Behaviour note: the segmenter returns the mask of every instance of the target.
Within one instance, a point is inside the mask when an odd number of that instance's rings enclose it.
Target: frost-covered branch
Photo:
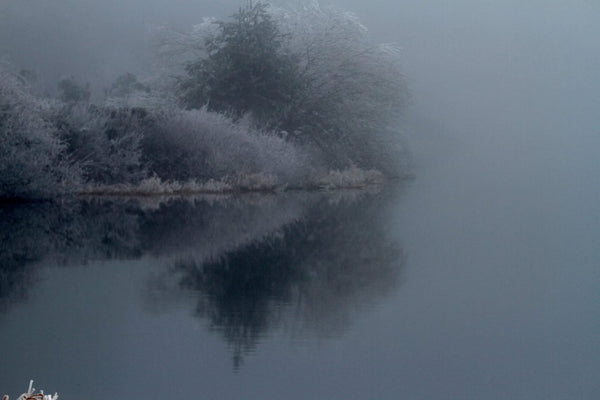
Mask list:
[[[33,388],[33,380],[30,380],[29,386],[27,391],[19,396],[17,400],[58,400],[58,394],[56,393],[53,395],[45,395],[43,390],[40,390],[37,394],[35,388]],[[4,395],[1,400],[9,400],[9,395]]]

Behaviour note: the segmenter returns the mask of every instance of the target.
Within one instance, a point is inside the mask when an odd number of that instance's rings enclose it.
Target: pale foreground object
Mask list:
[[[30,380],[29,387],[27,391],[19,396],[16,400],[57,400],[59,394],[55,393],[54,395],[44,395],[43,389],[38,393],[34,393],[36,388],[33,388],[33,380]],[[4,395],[1,400],[9,400],[9,395]]]

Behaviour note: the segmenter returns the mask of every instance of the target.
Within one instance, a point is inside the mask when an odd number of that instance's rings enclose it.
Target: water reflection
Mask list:
[[[231,350],[234,368],[239,368],[247,354],[252,352],[266,335],[283,330],[294,338],[339,336],[348,329],[359,310],[375,303],[398,285],[402,259],[401,247],[384,233],[386,204],[397,195],[386,193],[346,192],[342,193],[294,193],[265,196],[176,198],[170,199],[81,199],[63,202],[5,206],[0,209],[0,311],[5,313],[15,304],[25,302],[39,280],[38,272],[41,267],[78,267],[94,260],[147,258],[160,267],[144,284],[144,312],[162,313],[193,298],[190,312],[224,338]]]
[[[347,330],[357,309],[368,306],[397,287],[402,259],[402,253],[398,243],[389,240],[382,229],[385,225],[382,220],[385,208],[381,202],[366,198],[348,198],[335,202],[324,196],[314,196],[302,216],[265,236],[211,258],[188,256],[173,261],[164,272],[155,278],[149,285],[149,299],[154,305],[175,300],[177,292],[186,291],[193,293],[197,299],[194,314],[199,318],[208,320],[211,328],[221,333],[232,350],[234,367],[238,368],[242,363],[244,355],[251,352],[264,336],[275,329],[284,328],[297,338],[312,335],[327,337],[339,335]]]
[[[119,203],[109,202],[70,201],[65,203],[48,202],[20,205],[3,205],[0,209],[0,311],[6,311],[10,305],[25,301],[31,288],[35,284],[38,267],[45,263],[65,265],[86,263],[89,259],[99,259],[140,256],[141,249],[137,234],[138,230],[137,216],[132,206],[126,202]]]

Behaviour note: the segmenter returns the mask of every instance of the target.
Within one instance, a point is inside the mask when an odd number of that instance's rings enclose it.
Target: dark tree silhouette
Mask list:
[[[275,20],[267,10],[267,5],[259,2],[254,4],[250,3],[243,7],[226,22],[218,22],[219,32],[216,36],[205,39],[208,56],[187,65],[187,75],[180,81],[180,96],[187,108],[200,108],[206,105],[210,111],[223,112],[236,119],[247,113],[251,114],[260,125],[268,127],[285,129],[285,121],[301,85],[297,61],[294,57],[286,52],[283,44],[286,38],[280,31]]]

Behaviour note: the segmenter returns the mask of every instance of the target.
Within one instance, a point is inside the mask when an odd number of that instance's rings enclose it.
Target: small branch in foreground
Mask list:
[[[33,380],[30,380],[29,386],[27,391],[19,396],[17,400],[58,400],[58,394],[56,393],[53,395],[45,395],[43,390],[41,390],[37,393],[35,393],[35,388],[33,388]],[[9,395],[4,395],[1,400],[9,400]]]

